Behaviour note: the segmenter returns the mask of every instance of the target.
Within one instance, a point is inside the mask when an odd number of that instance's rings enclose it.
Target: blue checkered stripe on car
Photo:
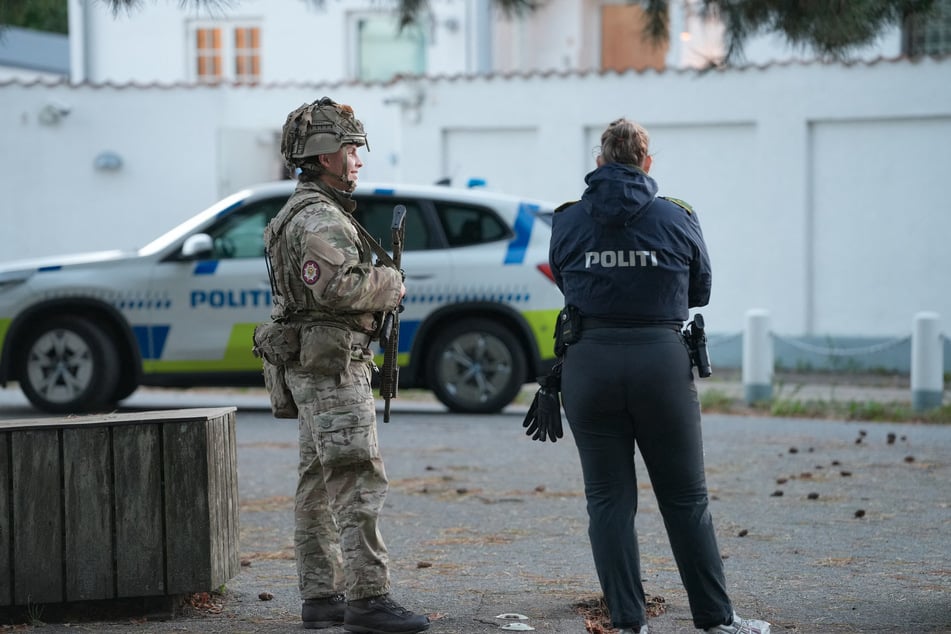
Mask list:
[[[413,290],[404,297],[404,304],[431,305],[466,302],[491,302],[511,304],[523,304],[531,301],[531,291],[526,287],[497,287],[475,286],[454,289],[450,291],[436,288],[416,287],[415,284]]]

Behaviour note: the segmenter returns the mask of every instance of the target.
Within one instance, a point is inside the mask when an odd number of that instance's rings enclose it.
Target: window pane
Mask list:
[[[236,81],[254,83],[260,78],[260,50],[258,46],[260,39],[260,29],[256,27],[235,28],[235,77]]]
[[[386,251],[392,252],[392,231],[393,209],[396,204],[403,204],[407,209],[404,236],[404,250],[409,251],[427,249],[430,243],[429,231],[420,206],[412,201],[399,201],[391,198],[383,199],[366,199],[358,198],[354,216],[367,231],[372,236],[376,239]]]
[[[214,28],[198,28],[196,32],[196,66],[197,76],[200,81],[217,80],[221,75],[220,29]]]
[[[263,257],[265,252],[263,238],[263,233],[267,224],[280,210],[286,202],[286,198],[273,198],[253,203],[227,216],[207,232],[213,238],[214,250],[215,259],[250,258]]]
[[[511,238],[511,232],[503,222],[489,209],[445,204],[437,204],[437,214],[443,227],[450,245],[456,247],[485,243]]]
[[[905,54],[910,56],[929,55],[940,55],[951,53],[951,0],[937,0],[929,14],[908,19],[905,25]]]
[[[421,30],[415,25],[411,25],[399,31],[397,19],[391,16],[369,16],[358,19],[357,32],[358,78],[365,81],[387,81],[397,74],[424,74],[426,70],[425,39]]]

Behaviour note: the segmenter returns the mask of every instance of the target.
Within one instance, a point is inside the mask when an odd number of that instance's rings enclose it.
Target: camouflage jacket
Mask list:
[[[271,316],[275,321],[331,321],[374,336],[378,332],[381,313],[395,308],[399,303],[402,280],[400,273],[392,268],[372,265],[372,249],[364,241],[355,227],[352,213],[356,204],[350,197],[319,182],[300,182],[291,197],[265,230],[264,236],[275,291]],[[296,213],[288,217],[304,198],[308,203]]]

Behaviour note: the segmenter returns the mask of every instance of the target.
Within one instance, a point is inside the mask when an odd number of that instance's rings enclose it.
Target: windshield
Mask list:
[[[139,250],[139,255],[146,256],[161,252],[185,237],[206,223],[222,214],[230,213],[234,208],[241,205],[250,194],[250,190],[244,190],[226,198],[175,227],[146,245]]]

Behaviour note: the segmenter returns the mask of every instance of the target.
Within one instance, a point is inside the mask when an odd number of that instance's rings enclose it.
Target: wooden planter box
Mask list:
[[[235,407],[99,415],[76,418],[0,421],[0,606],[21,606],[178,595],[215,590],[239,572]]]

